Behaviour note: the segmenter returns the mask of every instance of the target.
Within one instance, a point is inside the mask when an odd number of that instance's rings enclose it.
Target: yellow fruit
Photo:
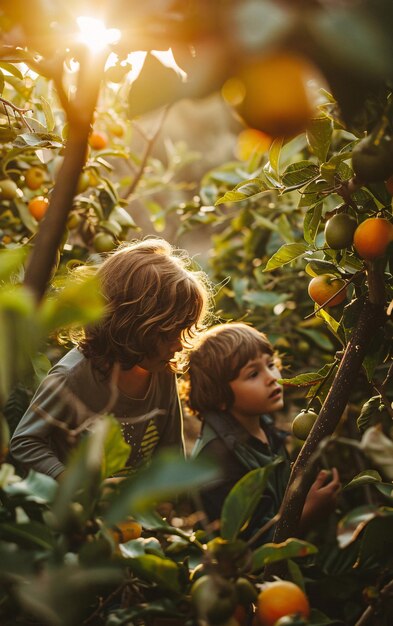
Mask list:
[[[25,176],[25,182],[27,187],[32,190],[37,190],[43,183],[46,177],[46,173],[41,167],[33,166],[26,171]]]
[[[368,218],[359,225],[355,231],[354,236],[354,247],[361,258],[368,260],[372,260],[384,255],[389,244],[393,239],[393,226],[386,218]]]
[[[18,192],[18,188],[15,182],[10,179],[5,179],[0,181],[0,199],[11,200],[17,196]]]
[[[29,201],[28,205],[28,209],[31,215],[38,221],[42,219],[46,213],[47,209],[49,205],[49,201],[46,197],[42,196],[38,196]]]
[[[264,132],[272,137],[291,136],[304,131],[314,112],[314,107],[307,83],[315,73],[315,69],[305,58],[286,52],[277,53],[253,58],[240,68],[238,73],[239,99],[244,95],[237,109],[248,125]]]
[[[310,296],[317,304],[321,306],[337,293],[337,296],[330,301],[327,306],[335,306],[341,303],[346,297],[346,289],[344,289],[338,293],[339,290],[343,288],[346,284],[344,280],[331,274],[322,274],[314,277],[310,282],[308,288],[308,292]]]
[[[279,580],[270,583],[266,583],[258,597],[257,604],[257,614],[259,622],[262,626],[273,626],[282,617],[292,614],[300,614],[303,618],[308,618],[310,611],[310,606],[307,597],[300,587],[291,582],[283,580]]]
[[[90,177],[88,172],[84,171],[79,176],[77,185],[76,194],[80,194],[87,190],[90,185]]]

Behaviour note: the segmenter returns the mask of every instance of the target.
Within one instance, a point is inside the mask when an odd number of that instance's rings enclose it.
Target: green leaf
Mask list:
[[[279,382],[285,386],[292,387],[309,387],[318,383],[322,381],[325,377],[317,373],[303,373],[293,378],[287,379],[280,379]]]
[[[19,69],[14,63],[10,63],[2,61],[0,61],[0,69],[5,71],[11,74],[17,78],[22,81],[23,79],[23,75]]]
[[[316,315],[323,318],[326,323],[331,330],[335,335],[338,339],[339,337],[339,333],[338,333],[340,325],[340,323],[336,320],[324,309],[320,309]],[[317,308],[317,305],[315,305],[315,308]]]
[[[43,112],[45,117],[46,123],[47,128],[48,132],[52,132],[55,128],[55,119],[50,105],[48,101],[42,96],[40,96],[41,103]]]
[[[65,282],[63,288],[54,296],[50,296],[45,299],[39,310],[39,318],[44,328],[49,332],[56,329],[68,327],[75,324],[85,324],[95,322],[101,317],[104,312],[104,300],[101,294],[99,281],[97,277],[93,276],[87,278],[82,281],[76,281],[75,278],[68,278]]]
[[[279,163],[281,151],[283,144],[283,138],[278,138],[273,141],[270,147],[269,152],[269,161],[271,168],[276,175],[279,176]]]
[[[32,521],[31,522],[16,524],[18,523],[0,523],[0,539],[6,541],[15,543],[23,547],[32,548],[38,548],[46,550],[52,550],[55,545],[55,541],[48,527],[41,523]]]
[[[382,478],[378,472],[374,470],[366,470],[356,475],[349,483],[348,483],[343,487],[343,491],[345,490],[347,491],[354,488],[361,486],[382,482]],[[392,491],[393,487],[390,484],[390,488]]]
[[[258,571],[268,564],[282,560],[308,556],[317,553],[317,548],[313,545],[305,541],[291,538],[281,543],[267,543],[254,551],[252,558],[252,571]]]
[[[13,483],[4,488],[9,497],[22,496],[28,501],[31,501],[39,503],[48,503],[53,502],[55,496],[58,488],[58,484],[54,479],[49,476],[30,470],[26,479]]]
[[[114,524],[125,519],[129,515],[143,513],[154,508],[157,502],[164,501],[196,489],[219,475],[219,471],[214,463],[199,459],[186,460],[176,451],[165,450],[156,455],[150,464],[122,482],[117,493],[111,498],[110,505],[104,516],[107,523]]]
[[[11,275],[19,271],[27,257],[28,249],[27,245],[14,248],[4,249],[0,249],[0,282],[8,281]]]
[[[101,463],[102,479],[112,476],[124,468],[131,452],[131,446],[125,442],[119,422],[116,418],[109,416],[107,419],[107,430],[104,442],[103,457]]]
[[[337,528],[337,540],[340,548],[344,548],[357,539],[357,538],[360,533],[369,522],[379,515],[379,505],[368,505],[360,506],[353,509],[339,521]]]
[[[133,573],[142,579],[156,584],[162,589],[173,592],[181,592],[180,573],[179,566],[173,561],[169,559],[150,554],[146,554],[128,560],[129,565]]]
[[[370,422],[372,418],[378,411],[382,404],[382,399],[380,395],[371,397],[367,402],[363,404],[359,417],[357,419],[357,426],[360,432],[364,432],[370,425]]]
[[[303,187],[307,183],[316,178],[319,174],[319,167],[309,161],[299,161],[301,162],[294,163],[288,166],[282,177],[282,184],[286,187],[286,191],[297,189]]]
[[[308,251],[308,247],[306,244],[298,243],[291,243],[289,244],[285,244],[279,248],[279,249],[269,260],[263,270],[265,272],[270,271],[277,268],[282,266],[304,255]]]
[[[307,128],[306,135],[308,145],[312,153],[318,158],[319,162],[324,163],[326,159],[330,145],[333,131],[333,121],[327,116],[312,119]]]
[[[273,468],[283,460],[279,458],[263,468],[252,470],[240,479],[231,490],[226,498],[222,509],[221,518],[221,535],[223,539],[230,540],[235,540],[241,529],[249,520],[256,508],[260,500],[267,483],[268,477]]]
[[[318,233],[321,221],[323,204],[322,203],[318,203],[306,212],[304,219],[304,237],[305,241],[309,244],[314,244],[316,237]]]
[[[225,203],[231,203],[243,201],[247,199],[255,199],[268,192],[270,193],[271,190],[263,179],[259,178],[256,178],[240,183],[231,191],[226,192],[224,196],[218,199],[215,203],[216,206]]]

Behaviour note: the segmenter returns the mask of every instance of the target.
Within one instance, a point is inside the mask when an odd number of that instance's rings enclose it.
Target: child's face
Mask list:
[[[157,341],[156,350],[154,355],[146,356],[144,358],[138,365],[149,372],[155,372],[163,370],[167,367],[170,360],[174,358],[175,353],[181,351],[183,347],[181,340],[180,333],[175,336],[170,335],[164,339],[158,339]]]
[[[251,417],[258,416],[263,413],[270,413],[279,410],[283,407],[283,391],[281,386],[276,382],[280,377],[280,372],[275,362],[274,357],[268,354],[260,354],[254,359],[249,361],[240,371],[238,377],[229,383],[234,395],[234,402],[230,410],[234,416]]]

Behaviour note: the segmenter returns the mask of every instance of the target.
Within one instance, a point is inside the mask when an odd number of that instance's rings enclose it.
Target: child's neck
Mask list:
[[[239,413],[235,411],[231,410],[232,415],[243,427],[250,435],[258,439],[264,443],[268,443],[267,437],[261,425],[259,415],[254,416],[250,416]]]
[[[128,370],[122,370],[120,369],[117,380],[117,387],[122,393],[131,398],[137,399],[141,399],[145,397],[149,387],[152,373],[136,365]]]

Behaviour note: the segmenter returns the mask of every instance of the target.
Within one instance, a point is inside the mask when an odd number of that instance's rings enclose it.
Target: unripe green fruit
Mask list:
[[[193,585],[191,589],[191,600],[199,618],[206,620],[212,624],[221,624],[227,620],[233,615],[237,602],[237,596],[234,585],[227,580],[218,575],[205,575],[198,579]]]
[[[325,228],[325,237],[327,245],[333,250],[337,250],[347,248],[352,245],[354,233],[357,227],[357,221],[349,215],[345,213],[338,213],[330,218],[326,223]]]
[[[99,232],[94,237],[93,242],[93,246],[96,252],[102,253],[103,252],[108,252],[112,250],[117,246],[113,238],[109,233]]]
[[[358,176],[360,180],[366,183],[382,181],[386,180],[393,172],[393,141],[383,136],[377,144],[373,134],[361,140],[354,148],[352,154],[352,165],[354,173]]]
[[[252,583],[248,579],[243,577],[239,577],[235,583],[235,587],[239,603],[245,606],[247,606],[252,603],[256,602],[258,596],[258,592]]]
[[[292,423],[292,432],[295,437],[303,441],[306,440],[318,416],[316,412],[312,410],[303,410],[295,417]]]

